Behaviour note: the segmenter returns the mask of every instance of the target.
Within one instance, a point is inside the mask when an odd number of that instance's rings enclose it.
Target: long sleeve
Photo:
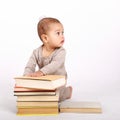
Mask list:
[[[43,57],[42,54],[42,46],[34,50],[31,56],[28,61],[24,71],[24,74],[22,75],[28,75],[26,74],[32,73],[36,71],[36,65],[38,66],[39,70],[43,72],[45,75],[50,74],[61,75],[65,75],[67,78],[67,73],[65,69],[65,60],[66,52],[64,48],[62,47],[55,50],[51,55],[47,57]]]
[[[24,75],[35,72],[35,70],[37,62],[37,52],[38,51],[34,50],[31,56],[28,61],[26,66],[24,70],[24,74],[22,75]]]
[[[51,62],[40,69],[40,71],[41,71],[45,74],[59,74],[64,75],[62,74],[66,75],[65,66],[64,68],[65,60],[65,56],[66,54],[65,49],[62,48],[58,50],[57,51],[52,57],[52,58]]]

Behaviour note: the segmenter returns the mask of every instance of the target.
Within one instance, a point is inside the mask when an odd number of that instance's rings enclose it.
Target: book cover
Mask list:
[[[59,93],[57,90],[55,95],[49,95],[43,96],[45,95],[41,96],[43,95],[38,96],[40,95],[36,95],[32,96],[34,95],[24,96],[26,95],[22,96],[24,95],[17,96],[17,101],[59,101]]]
[[[35,95],[40,96],[45,96],[52,95],[56,95],[56,92],[14,92],[14,96],[35,96],[33,95],[37,96]]]
[[[18,86],[15,85],[14,90],[14,92],[55,92],[55,90],[41,89],[29,88]]]
[[[85,101],[87,102],[73,101],[64,101],[62,102],[61,102],[59,106],[60,112],[64,112],[79,113],[102,113],[101,105],[100,102],[89,102]]]
[[[18,103],[17,101],[17,107],[20,108],[27,108],[40,107],[58,107],[58,101],[42,101],[38,102],[36,101],[37,102],[30,101],[32,102],[28,101],[27,102],[23,101],[24,102],[19,101]]]
[[[21,79],[32,80],[30,79],[35,80],[40,80],[47,81],[51,81],[63,78],[65,79],[65,76],[59,75],[46,75],[44,76],[36,77],[22,76],[18,77],[14,77],[14,79]]]
[[[36,115],[39,114],[37,115],[42,114],[58,114],[58,107],[51,107],[53,108],[49,107],[51,108],[18,108],[17,115],[34,115],[32,114]]]
[[[55,90],[55,89],[65,85],[66,82],[65,77],[66,76],[56,75],[45,75],[47,76],[35,77],[25,77],[27,76],[19,77],[15,77],[16,85],[17,86],[19,86],[29,88],[42,89]]]

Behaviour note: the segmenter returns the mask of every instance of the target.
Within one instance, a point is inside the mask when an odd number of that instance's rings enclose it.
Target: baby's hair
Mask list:
[[[61,25],[61,23],[58,19],[49,17],[44,17],[46,18],[43,18],[39,21],[37,26],[38,34],[41,40],[42,40],[41,35],[43,34],[47,34],[47,32],[49,29],[49,25],[53,23],[60,23]]]

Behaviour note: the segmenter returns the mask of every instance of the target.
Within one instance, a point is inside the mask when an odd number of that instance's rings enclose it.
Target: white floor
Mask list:
[[[0,119],[3,120],[39,120],[74,120],[72,119],[79,120],[120,120],[120,96],[119,92],[111,90],[111,91],[100,92],[79,92],[79,90],[75,90],[73,91],[73,95],[71,100],[82,101],[97,101],[101,102],[102,106],[103,113],[101,114],[87,114],[65,113],[60,113],[59,115],[53,116],[16,116],[16,110],[17,112],[16,105],[16,98],[17,97],[13,96],[13,90],[14,82],[11,83],[10,81],[4,81],[6,82],[1,82],[0,87],[1,88],[0,93]]]

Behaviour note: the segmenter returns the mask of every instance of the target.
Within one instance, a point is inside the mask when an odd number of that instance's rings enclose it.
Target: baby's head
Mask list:
[[[52,24],[56,24],[57,23],[61,24],[61,23],[58,19],[49,17],[46,17],[44,18],[39,21],[37,26],[38,34],[41,40],[42,40],[42,37],[40,37],[44,34],[48,34],[47,33],[50,29],[50,25]]]
[[[47,18],[44,18],[39,21],[37,26],[38,34],[44,45],[46,45],[52,48],[62,47],[61,46],[63,45],[64,41],[64,37],[63,33],[64,35],[64,30],[63,26],[59,20],[55,18],[45,17]]]

